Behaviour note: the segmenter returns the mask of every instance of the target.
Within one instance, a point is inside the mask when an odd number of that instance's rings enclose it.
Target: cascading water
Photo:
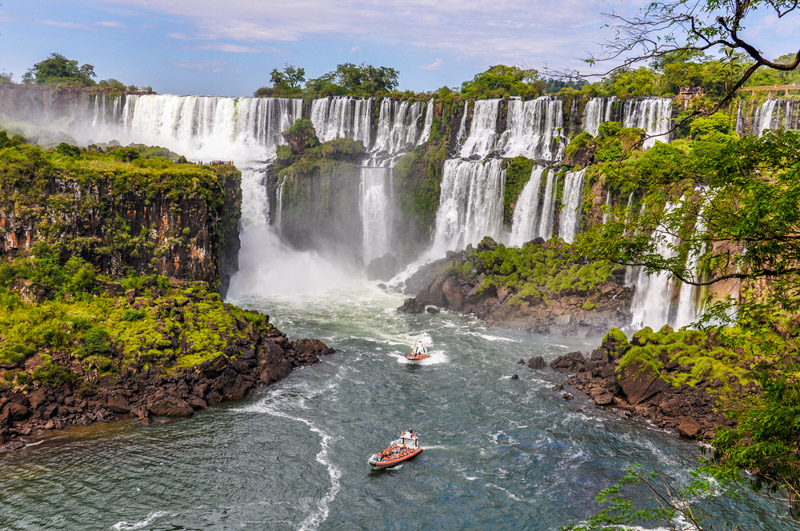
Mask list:
[[[553,171],[548,172],[545,188],[545,194],[542,203],[542,208],[539,225],[538,235],[546,240],[552,238],[553,225],[556,202],[556,192],[558,177],[558,173]]]
[[[695,322],[700,318],[702,311],[701,301],[698,300],[699,287],[693,284],[681,283],[677,312],[674,324],[675,328],[679,328],[690,325]],[[699,249],[691,249],[687,255],[686,268],[691,280],[696,280],[700,278],[700,272],[699,270],[700,260],[706,251],[706,247],[704,243]],[[705,233],[706,227],[704,215],[705,203],[704,203],[698,214],[694,229],[696,235],[701,235]],[[702,193],[707,193],[709,188],[703,187],[696,190]]]
[[[371,124],[370,120],[372,100],[355,99],[350,97],[330,97],[317,99],[312,102],[311,117],[317,136],[322,143],[339,138],[351,138],[357,141],[362,141],[366,148],[369,149]]]
[[[591,98],[587,104],[584,112],[582,129],[593,136],[597,136],[601,123],[612,120],[614,106],[618,99],[616,96],[608,98],[602,97]]]
[[[390,251],[390,240],[393,217],[392,184],[392,168],[376,167],[362,167],[360,178],[360,211],[363,229],[363,252],[365,265],[369,264],[373,259],[378,258]]]
[[[462,249],[469,244],[477,244],[484,236],[499,237],[502,227],[505,172],[502,168],[503,162],[499,159],[494,159],[483,162],[466,161],[458,159],[445,160],[439,208],[437,214],[434,241],[432,249],[437,256],[443,255],[447,250]]]
[[[423,144],[429,140],[432,131],[433,119],[435,110],[434,105],[434,101],[430,100],[426,106],[425,117],[423,131],[418,140],[417,145]]]
[[[469,135],[461,148],[460,153],[461,157],[465,158],[469,158],[476,155],[482,158],[486,156],[496,148],[497,136],[497,125],[501,100],[497,99],[492,99],[488,100],[479,100],[474,102],[474,110]]]
[[[757,136],[763,136],[764,132],[773,128],[773,120],[774,112],[780,100],[776,99],[767,99],[761,106],[755,122],[754,123],[754,131]]]
[[[545,96],[524,102],[518,99],[513,99],[508,102],[508,109],[507,126],[497,142],[497,148],[503,156],[508,158],[520,156],[536,160],[554,161],[562,158],[566,140],[562,135],[563,123],[562,101],[558,98]]]
[[[632,319],[632,327],[641,328],[648,326],[656,330],[669,322],[674,280],[671,274],[665,272],[661,272],[648,275],[642,267],[639,272],[634,296],[631,307]],[[654,232],[652,236],[656,243],[656,252],[666,259],[677,257],[678,237],[667,232],[661,225]],[[678,206],[673,203],[668,203],[665,208],[665,215],[669,215]]]
[[[233,98],[157,95],[127,95],[121,114],[124,141],[163,146],[196,160],[222,158],[244,161],[262,160],[274,156],[275,147],[283,143],[281,132],[289,128],[302,114],[302,101],[282,98]]]
[[[670,136],[672,104],[673,100],[669,98],[646,98],[626,101],[623,108],[623,126],[627,128],[639,128],[645,130],[647,137],[642,144],[643,150],[654,146],[656,142],[669,142]]]
[[[542,175],[547,169],[545,166],[535,165],[532,170],[530,178],[523,189],[517,201],[514,211],[512,223],[512,229],[509,244],[513,246],[520,246],[533,239],[538,236],[539,220],[538,216],[539,206],[539,196],[540,192]]]
[[[396,101],[386,98],[381,101],[377,134],[372,151],[376,154],[383,152],[393,155],[403,152],[418,144],[418,125],[422,112],[423,107],[421,102]]]
[[[466,137],[467,131],[466,125],[469,112],[469,100],[464,105],[464,109],[462,115],[459,128],[457,132],[456,139],[456,150],[460,152],[461,148],[463,147],[463,143]]]
[[[565,241],[571,243],[574,239],[580,227],[580,216],[583,204],[583,186],[585,169],[575,172],[566,172],[565,179],[559,229],[559,237]]]

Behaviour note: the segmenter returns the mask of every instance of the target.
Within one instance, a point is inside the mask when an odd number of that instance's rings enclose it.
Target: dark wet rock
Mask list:
[[[586,361],[581,352],[575,351],[558,357],[550,363],[550,367],[555,370],[561,370],[573,372],[580,372],[585,370],[586,366]]]
[[[518,374],[514,374],[511,378],[513,380],[518,380],[519,378]]]
[[[546,364],[542,356],[536,356],[530,358],[527,363],[528,367],[532,369],[541,369],[546,367]]]
[[[404,301],[403,305],[396,309],[400,312],[412,314],[422,314],[425,310],[425,304],[416,298],[409,298]]]
[[[680,436],[686,438],[692,439],[696,438],[700,433],[702,428],[700,424],[695,420],[691,418],[686,418],[680,422],[677,429]]]
[[[400,265],[397,259],[390,251],[381,257],[372,260],[367,267],[367,276],[369,280],[388,280],[395,276],[400,271]]]
[[[115,413],[125,414],[130,413],[131,407],[127,399],[123,396],[119,394],[113,394],[106,399],[106,404],[109,409]]]
[[[568,393],[564,393],[561,397],[565,400],[573,400],[574,398],[574,396],[572,394]]]
[[[194,409],[182,399],[179,397],[168,393],[163,390],[159,389],[147,400],[147,408],[149,412],[156,416],[177,417],[188,417],[194,414]]]
[[[426,308],[426,312],[430,314],[436,314],[440,313],[440,310],[438,308],[431,306],[430,306]]]
[[[517,364],[520,365],[525,365],[526,363],[524,359],[521,359],[517,361]]]

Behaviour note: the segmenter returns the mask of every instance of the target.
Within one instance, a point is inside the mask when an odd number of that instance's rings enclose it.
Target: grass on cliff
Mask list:
[[[529,242],[520,248],[509,248],[485,239],[468,257],[468,261],[452,267],[451,272],[464,279],[473,279],[482,272],[485,276],[478,291],[506,289],[514,293],[510,303],[520,305],[543,302],[570,295],[589,296],[596,295],[602,286],[624,273],[624,269],[605,261],[590,262],[580,257],[571,245],[558,240],[552,240],[543,244]],[[587,309],[595,309],[590,305]]]
[[[106,376],[116,377],[126,373],[152,367],[163,373],[194,366],[221,355],[233,355],[235,346],[247,344],[247,327],[270,330],[266,316],[226,304],[202,282],[171,282],[160,276],[129,277],[113,282],[99,275],[91,265],[75,257],[62,265],[51,256],[22,259],[0,264],[0,363],[14,368],[2,372],[2,380],[23,387],[34,381],[54,387],[79,380],[90,382]]]

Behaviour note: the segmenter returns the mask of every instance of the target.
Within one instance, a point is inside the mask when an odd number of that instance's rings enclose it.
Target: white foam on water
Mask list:
[[[153,511],[145,519],[132,523],[125,521],[118,522],[112,526],[112,529],[116,531],[128,531],[140,529],[147,527],[157,519],[169,514],[165,511]]]
[[[391,354],[391,356],[396,358],[397,362],[402,364],[427,366],[448,363],[449,359],[443,351],[438,350],[436,351],[429,351],[430,355],[428,358],[418,361],[412,361],[407,359],[405,354]]]
[[[485,486],[494,488],[499,490],[503,492],[511,499],[515,501],[522,502],[526,502],[529,501],[516,495],[511,492],[507,489],[493,483],[486,483]]]
[[[303,530],[317,529],[328,517],[330,513],[329,505],[336,497],[341,488],[340,481],[342,473],[340,469],[329,460],[329,445],[332,437],[319,428],[309,420],[291,415],[271,406],[268,402],[275,402],[274,398],[278,398],[283,394],[278,392],[258,403],[242,408],[241,411],[260,412],[305,424],[309,430],[317,434],[321,440],[321,450],[316,455],[316,461],[327,468],[331,486],[323,498],[318,501],[316,510],[312,511],[300,524],[298,529]],[[291,397],[295,400],[300,397]],[[331,383],[328,388],[332,387]]]

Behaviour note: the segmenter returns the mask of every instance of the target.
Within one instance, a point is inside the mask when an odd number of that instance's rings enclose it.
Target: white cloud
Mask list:
[[[350,49],[350,53],[354,53],[360,50],[362,48],[359,46],[354,46]]]
[[[190,47],[184,48],[188,50],[215,51],[230,53],[252,53],[250,54],[264,53],[265,49],[261,47],[255,47],[240,45],[221,43],[211,43],[213,44],[208,44]]]
[[[71,29],[82,29],[84,30],[89,29],[87,25],[81,24],[61,21],[47,20],[38,20],[39,23],[49,26],[54,27],[64,28]]]
[[[190,61],[175,61],[171,62],[172,65],[179,68],[188,70],[218,73],[222,72],[227,63],[224,61]]]
[[[440,58],[436,58],[432,63],[420,66],[420,69],[425,70],[438,70],[443,66],[444,62],[444,60]]]
[[[95,0],[102,3],[138,7],[180,18],[194,28],[189,34],[198,40],[243,43],[295,42],[301,40],[335,38],[345,35],[367,38],[378,45],[407,46],[414,42],[420,48],[474,58],[493,64],[526,62],[537,65],[547,62],[554,64],[570,61],[575,63],[594,42],[614,36],[601,29],[605,21],[599,14],[612,8],[604,0],[563,0],[556,4],[539,0],[521,3],[517,0],[374,0],[294,0],[290,2],[271,0],[254,1],[250,0],[170,0]],[[626,12],[638,8],[645,0],[631,0],[622,6]],[[191,37],[176,32],[169,37],[185,40]]]
[[[194,40],[197,38],[189,36],[183,33],[178,32],[174,32],[169,34],[168,33],[167,37],[172,39],[179,40]]]
[[[127,27],[123,24],[118,22],[112,21],[99,21],[95,24],[102,27],[121,29]]]

